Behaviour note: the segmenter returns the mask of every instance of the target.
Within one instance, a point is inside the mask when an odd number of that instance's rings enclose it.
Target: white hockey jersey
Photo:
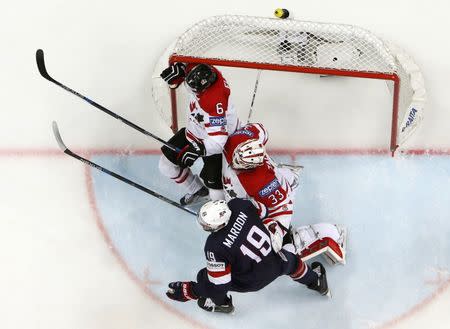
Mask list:
[[[226,81],[218,70],[214,68],[217,74],[217,79],[210,87],[199,93],[190,92],[191,97],[187,113],[186,136],[189,141],[200,142],[205,146],[207,156],[221,153],[229,135],[241,126],[235,109],[230,99],[230,89]],[[190,89],[186,86],[189,91]]]

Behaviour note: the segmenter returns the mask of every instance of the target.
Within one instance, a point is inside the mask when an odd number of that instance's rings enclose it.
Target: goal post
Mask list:
[[[390,128],[390,143],[389,148],[392,153],[406,141],[422,120],[426,94],[422,74],[414,61],[399,48],[389,44],[365,29],[351,25],[328,23],[310,22],[288,19],[284,20],[260,17],[226,15],[210,17],[194,25],[181,35],[164,55],[156,67],[153,76],[153,96],[158,110],[174,130],[178,130],[178,110],[176,90],[169,90],[167,85],[157,80],[162,66],[175,62],[198,63],[237,68],[317,74],[323,76],[340,76],[382,80],[386,81],[392,96],[392,103]]]

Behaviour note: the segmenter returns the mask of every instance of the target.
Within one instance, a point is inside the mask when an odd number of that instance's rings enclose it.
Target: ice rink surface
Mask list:
[[[305,166],[301,187],[297,192],[294,225],[298,226],[326,221],[346,225],[349,233],[347,262],[345,266],[328,267],[329,282],[333,295],[332,300],[321,298],[284,276],[261,292],[248,294],[233,293],[236,312],[233,316],[212,316],[198,311],[195,303],[186,304],[172,303],[177,309],[214,328],[269,328],[289,326],[293,318],[300,318],[305,328],[363,328],[375,325],[381,327],[422,303],[450,278],[449,236],[450,232],[448,195],[450,191],[450,157],[407,157],[395,160],[382,156],[302,156],[294,159]],[[133,272],[143,282],[155,282],[148,287],[157,294],[163,296],[166,289],[166,281],[194,280],[198,270],[204,267],[202,246],[207,236],[197,225],[194,217],[118,182],[96,171],[92,173],[97,206],[113,244]],[[124,175],[132,173],[133,179],[174,199],[182,196],[164,180],[158,177],[156,156],[121,157],[99,156],[93,160]]]
[[[3,42],[0,81],[2,93],[2,128],[0,132],[0,209],[0,256],[4,262],[0,274],[0,328],[15,329],[272,328],[391,328],[426,329],[448,328],[450,303],[450,200],[450,114],[447,82],[450,71],[447,40],[449,4],[445,1],[389,1],[365,2],[353,0],[300,3],[296,1],[264,2],[231,0],[220,4],[203,0],[189,2],[176,0],[171,2],[82,0],[75,3],[47,0],[40,2],[26,1],[4,4],[0,17],[0,32]],[[342,148],[371,149],[389,144],[389,95],[380,81],[362,81],[262,74],[255,105],[255,118],[269,128],[271,150],[299,151],[294,159],[286,156],[283,161],[296,161],[305,166],[296,200],[296,225],[326,221],[345,224],[349,229],[348,264],[327,268],[334,299],[324,300],[283,277],[259,293],[233,294],[237,314],[230,317],[203,312],[193,303],[174,303],[163,295],[168,281],[193,279],[203,264],[202,248],[206,236],[197,226],[193,218],[143,193],[68,158],[58,150],[51,131],[51,120],[57,120],[66,143],[77,152],[177,200],[181,194],[156,171],[159,145],[40,78],[34,57],[37,48],[44,48],[49,72],[61,81],[165,139],[171,136],[169,128],[156,113],[151,95],[152,70],[165,48],[190,25],[208,16],[228,14],[271,16],[275,7],[288,7],[297,19],[356,24],[396,43],[413,56],[424,74],[428,95],[424,122],[405,147],[422,155],[372,155],[342,154]],[[255,72],[238,73],[223,70],[229,80],[240,116],[246,118],[254,83]]]

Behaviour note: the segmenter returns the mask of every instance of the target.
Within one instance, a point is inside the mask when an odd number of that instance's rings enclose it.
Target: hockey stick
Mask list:
[[[253,111],[253,107],[255,99],[258,86],[260,77],[262,70],[258,70],[258,71],[255,83],[252,99],[250,107],[249,112],[247,123],[251,122],[250,121],[251,116]]]
[[[82,99],[103,112],[108,114],[118,120],[140,132],[160,142],[172,150],[176,152],[180,152],[179,148],[168,143],[162,139],[137,125],[131,122],[117,114],[111,111],[87,97],[68,87],[56,80],[51,77],[48,73],[46,69],[44,58],[44,53],[42,49],[38,49],[36,52],[36,60],[39,71],[42,77],[55,84],[74,95]]]
[[[193,215],[197,215],[197,213],[189,209],[184,207],[179,203],[168,198],[135,182],[128,179],[93,162],[84,158],[68,149],[64,143],[62,139],[56,122],[53,120],[52,126],[54,135],[58,144],[60,149],[66,154],[94,168],[134,187],[161,200],[170,204],[189,213]]]

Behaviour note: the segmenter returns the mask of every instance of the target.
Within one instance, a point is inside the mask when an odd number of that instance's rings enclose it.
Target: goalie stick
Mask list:
[[[180,148],[179,148],[168,143],[159,137],[151,133],[137,125],[124,118],[92,100],[85,96],[70,88],[58,81],[51,77],[48,73],[46,69],[44,57],[44,53],[42,49],[38,49],[36,52],[36,60],[39,71],[42,77],[58,86],[72,94],[82,99],[93,106],[127,125],[144,134],[158,141],[163,144],[167,147],[176,152],[181,152]]]
[[[54,135],[57,142],[61,150],[66,154],[96,169],[113,177],[134,187],[163,201],[172,205],[193,215],[198,215],[194,211],[184,207],[179,203],[168,198],[135,182],[128,179],[115,172],[109,170],[71,151],[64,143],[62,139],[56,122],[53,120],[52,126]]]

